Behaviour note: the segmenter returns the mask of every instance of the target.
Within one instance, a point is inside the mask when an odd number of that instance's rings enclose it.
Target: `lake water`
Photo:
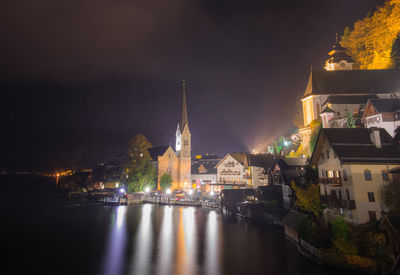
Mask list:
[[[346,274],[346,272],[334,270],[316,265],[299,254],[295,246],[285,239],[281,228],[266,224],[257,224],[235,217],[227,217],[218,212],[195,207],[179,207],[159,206],[150,204],[123,206],[115,206],[89,205],[68,207],[51,199],[36,205],[22,199],[15,205],[1,208],[2,219],[1,238],[2,250],[8,252],[2,259],[2,268],[12,267],[12,271],[3,274],[92,274],[189,274]]]

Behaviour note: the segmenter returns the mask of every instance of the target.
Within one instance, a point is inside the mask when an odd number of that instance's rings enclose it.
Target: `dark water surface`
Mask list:
[[[227,217],[217,212],[194,207],[178,207],[158,206],[150,204],[126,206],[83,205],[70,207],[56,199],[42,200],[32,204],[33,195],[28,198],[22,197],[15,199],[8,197],[8,202],[2,201],[0,205],[1,223],[0,243],[7,256],[2,256],[2,270],[11,267],[11,271],[2,274],[163,274],[321,274],[346,274],[346,272],[333,270],[316,265],[300,255],[294,245],[285,239],[281,228],[266,224],[256,224],[234,217]]]

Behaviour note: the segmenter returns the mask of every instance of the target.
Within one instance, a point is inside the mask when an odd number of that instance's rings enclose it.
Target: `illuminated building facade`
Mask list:
[[[349,56],[345,53],[345,49],[336,43],[325,65],[325,70],[311,71],[309,79],[304,96],[301,100],[303,112],[304,127],[298,131],[302,135],[303,147],[307,155],[311,155],[310,144],[311,132],[312,130],[310,126],[312,122],[317,120],[322,121],[322,128],[339,128],[346,127],[348,117],[352,115],[361,125],[361,118],[364,111],[365,105],[369,99],[385,98],[389,98],[400,95],[400,70],[356,70],[354,63]]]
[[[171,175],[173,181],[172,184],[172,189],[188,189],[192,187],[191,182],[191,135],[189,127],[186,97],[186,84],[183,80],[183,89],[182,112],[181,120],[178,124],[176,135],[175,151],[171,146],[161,146],[150,149],[150,154],[157,170],[158,180],[158,188],[159,186],[161,176],[166,173]]]
[[[312,166],[318,167],[321,201],[327,206],[323,211],[325,217],[328,221],[340,217],[351,223],[360,224],[380,219],[382,211],[387,210],[380,197],[381,188],[391,180],[389,170],[398,167],[400,163],[400,152],[390,136],[385,129],[371,128],[332,128],[328,129],[322,129],[318,137],[314,151],[310,160]]]

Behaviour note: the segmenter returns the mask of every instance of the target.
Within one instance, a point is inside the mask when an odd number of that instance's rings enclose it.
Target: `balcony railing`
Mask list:
[[[341,178],[335,177],[333,178],[319,178],[318,182],[322,184],[325,184],[335,186],[340,186],[342,185],[342,181]]]
[[[321,195],[321,201],[325,204],[330,207],[337,207],[341,208],[350,209],[351,210],[356,209],[355,201],[353,200],[341,200],[335,196],[327,195]]]

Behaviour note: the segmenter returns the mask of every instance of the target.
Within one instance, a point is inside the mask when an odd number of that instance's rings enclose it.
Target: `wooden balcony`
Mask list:
[[[347,209],[351,210],[356,209],[355,200],[341,200],[335,196],[329,195],[321,195],[320,198],[321,198],[321,202],[325,204],[329,207],[334,207]]]
[[[342,186],[342,182],[341,178],[333,177],[335,178],[319,178],[318,181],[320,184],[325,184],[335,186]]]

